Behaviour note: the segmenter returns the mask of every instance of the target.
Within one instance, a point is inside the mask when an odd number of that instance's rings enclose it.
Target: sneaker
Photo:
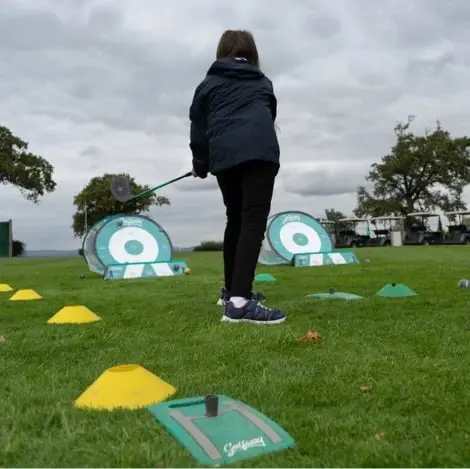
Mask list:
[[[286,314],[277,309],[267,308],[255,300],[250,300],[241,308],[236,308],[230,301],[225,304],[224,312],[221,321],[225,322],[238,323],[242,322],[256,324],[279,324],[286,320]]]
[[[224,287],[225,288],[221,288],[220,295],[219,300],[218,298],[217,305],[220,306],[225,306],[225,304],[229,301],[228,292],[226,288]],[[252,292],[252,297],[251,299],[255,300],[260,303],[266,300],[266,298],[263,293],[259,292]]]

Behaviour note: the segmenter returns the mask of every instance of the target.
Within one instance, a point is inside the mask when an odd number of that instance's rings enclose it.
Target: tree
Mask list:
[[[54,170],[53,166],[45,159],[28,151],[28,143],[16,136],[6,127],[0,126],[0,184],[10,184],[18,188],[25,198],[37,204],[40,198],[47,192],[49,193],[55,190],[56,184],[52,178]]]
[[[443,129],[438,120],[433,130],[427,130],[424,136],[417,136],[409,130],[414,118],[410,116],[406,123],[398,123],[395,127],[396,142],[389,154],[383,157],[380,163],[373,164],[365,180],[372,184],[371,193],[363,186],[359,186],[357,192],[358,205],[354,213],[358,216],[368,216],[404,215],[416,211],[431,211],[439,208],[445,211],[466,209],[462,196],[464,187],[470,183],[470,138],[466,136],[456,138],[451,136],[449,132]]]
[[[326,220],[336,222],[341,219],[343,219],[347,217],[342,212],[332,208],[329,209],[325,209],[325,212]]]
[[[13,240],[13,246],[12,253],[13,257],[20,257],[26,254],[26,244],[21,241],[17,240]]]
[[[146,212],[153,206],[170,205],[169,198],[158,196],[154,193],[144,198],[124,203],[117,201],[113,196],[110,189],[112,174],[104,174],[103,176],[92,178],[88,183],[74,198],[73,202],[76,207],[76,211],[73,217],[73,229],[75,237],[83,237],[86,233],[87,226],[90,227],[106,216],[114,214],[125,213],[139,213]],[[134,179],[127,174],[118,174],[129,178],[132,189],[134,193],[138,193],[148,189],[150,187],[137,184]]]

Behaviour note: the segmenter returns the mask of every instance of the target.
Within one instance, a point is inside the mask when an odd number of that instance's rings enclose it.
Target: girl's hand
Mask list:
[[[207,177],[208,173],[207,168],[203,165],[194,165],[193,163],[192,175],[195,177],[199,178],[204,179]]]

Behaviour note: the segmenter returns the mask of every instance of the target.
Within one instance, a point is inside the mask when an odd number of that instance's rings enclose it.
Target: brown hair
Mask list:
[[[219,41],[216,54],[216,59],[229,58],[238,58],[236,57],[244,58],[259,69],[259,59],[258,52],[254,38],[250,32],[243,30],[226,30],[222,35]]]

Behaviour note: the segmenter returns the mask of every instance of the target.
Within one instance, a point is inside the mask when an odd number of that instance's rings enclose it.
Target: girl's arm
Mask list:
[[[207,115],[206,110],[205,97],[202,89],[204,82],[196,88],[190,110],[190,118],[191,122],[190,133],[190,148],[192,152],[194,173],[201,178],[207,177],[208,171],[209,149],[207,135]]]
[[[277,115],[277,99],[274,93],[272,82],[267,78],[266,77],[268,88],[271,94],[270,99],[270,105],[273,121],[274,122],[275,122]]]

